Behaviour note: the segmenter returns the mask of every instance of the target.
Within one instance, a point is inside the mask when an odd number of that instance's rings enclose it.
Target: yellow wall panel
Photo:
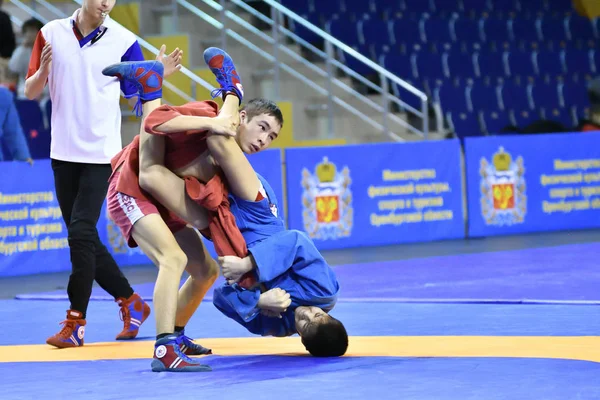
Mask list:
[[[191,71],[202,79],[206,81],[210,84],[215,88],[218,87],[213,73],[207,68],[197,68]],[[207,100],[211,99],[211,90],[205,88],[197,83],[196,88],[196,99],[200,101]],[[222,101],[218,98],[213,99],[222,106]]]
[[[167,49],[167,53],[169,53],[178,47],[183,51],[182,65],[189,67],[189,35],[173,35],[171,36],[149,36],[144,39],[158,49],[163,44],[165,44]],[[191,86],[191,79],[180,73],[176,73],[167,79],[167,81],[175,86],[190,97],[192,93]],[[165,87],[163,90],[163,99],[170,104],[179,105],[187,101],[187,99],[183,98],[178,94],[171,90]],[[156,59],[155,55],[146,50],[143,50],[145,59]]]
[[[129,30],[139,36],[140,30],[140,4],[135,2],[133,3],[129,3],[121,4],[117,3],[113,9],[110,14],[111,18],[122,25]]]
[[[284,120],[284,124],[281,130],[277,139],[271,146],[273,148],[284,148],[291,147],[294,141],[293,134],[293,121],[292,102],[279,102],[278,105],[282,112]]]
[[[578,13],[591,19],[595,18],[600,17],[600,1],[596,0],[573,0],[574,7]]]

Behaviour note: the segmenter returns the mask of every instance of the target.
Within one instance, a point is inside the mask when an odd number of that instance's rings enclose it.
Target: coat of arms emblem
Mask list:
[[[337,166],[324,157],[322,162],[316,165],[314,175],[305,167],[302,172],[302,185],[304,189],[302,201],[303,209],[303,219],[305,231],[312,239],[335,239],[350,236],[353,224],[352,194],[350,190],[351,180],[348,166],[337,172]]]
[[[524,177],[525,170],[523,158],[519,156],[515,161],[501,146],[493,156],[490,164],[485,158],[481,159],[480,171],[481,179],[480,185],[481,189],[481,211],[486,224],[502,226],[523,223],[527,209],[526,185]]]

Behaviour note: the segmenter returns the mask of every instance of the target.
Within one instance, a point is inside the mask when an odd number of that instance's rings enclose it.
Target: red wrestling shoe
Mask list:
[[[149,305],[141,299],[141,297],[135,293],[128,299],[120,298],[116,300],[120,307],[120,315],[121,319],[124,323],[123,331],[116,336],[116,340],[128,340],[133,339],[137,336],[141,324],[147,319],[151,312]]]
[[[180,348],[182,341],[181,337],[176,335],[170,335],[156,341],[155,345],[154,358],[151,364],[152,371],[157,372],[202,372],[213,371],[210,366],[202,364],[197,360],[190,358],[183,353]]]
[[[82,317],[84,316],[81,312],[74,310],[67,310],[67,319],[61,322],[63,326],[60,332],[47,339],[46,343],[57,348],[62,348],[79,347],[84,345],[84,337],[86,321]]]

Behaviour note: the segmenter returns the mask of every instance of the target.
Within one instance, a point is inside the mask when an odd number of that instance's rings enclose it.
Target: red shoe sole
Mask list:
[[[66,348],[80,347],[84,345],[83,340],[81,344],[82,345],[76,345],[72,343],[68,342],[64,342],[60,340],[53,340],[54,338],[52,337],[48,339],[47,339],[46,343],[49,345],[53,346],[53,347],[61,349]]]

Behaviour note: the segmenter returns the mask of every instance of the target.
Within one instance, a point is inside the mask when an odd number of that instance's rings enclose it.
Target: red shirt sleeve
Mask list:
[[[39,70],[41,63],[41,56],[43,49],[46,44],[46,41],[43,35],[41,29],[38,33],[35,41],[30,59],[27,76],[26,79],[30,78],[33,75]]]
[[[156,130],[157,127],[181,115],[175,108],[167,105],[162,105],[154,110],[149,114],[145,120],[144,128],[146,132],[150,134],[161,135],[170,135],[167,133],[161,132]]]

